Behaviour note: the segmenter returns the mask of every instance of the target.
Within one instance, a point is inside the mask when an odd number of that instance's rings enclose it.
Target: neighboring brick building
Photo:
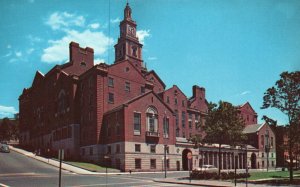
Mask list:
[[[237,108],[239,112],[241,117],[243,118],[246,125],[246,126],[254,124],[257,124],[257,114],[250,104],[251,103],[247,102],[245,104],[237,106]]]
[[[192,166],[197,167],[202,164],[213,164],[218,167],[217,145],[205,145],[199,149],[195,149],[193,144],[187,140],[192,136],[198,134],[203,134],[200,127],[205,125],[205,118],[207,114],[207,103],[204,88],[195,85],[192,89],[194,94],[189,98],[175,85],[166,90],[166,86],[154,70],[149,70],[145,68],[142,57],[142,46],[136,35],[136,25],[131,16],[131,9],[127,3],[124,12],[124,18],[120,24],[120,36],[115,47],[115,61],[112,65],[104,64],[94,65],[94,50],[88,47],[82,48],[75,42],[70,42],[70,57],[69,62],[62,65],[57,65],[44,75],[38,71],[35,76],[31,87],[23,90],[19,98],[20,122],[20,144],[29,149],[35,149],[50,150],[55,156],[58,149],[65,149],[65,158],[73,158],[86,160],[109,165],[124,171],[161,170],[164,165],[163,155],[167,153],[166,165],[169,170],[188,170],[187,153],[193,153]],[[246,155],[243,151],[224,145],[222,149],[222,168],[233,168],[233,152],[239,152],[238,163],[238,168],[245,168]],[[256,123],[257,115],[248,103],[240,107],[241,112],[252,110],[256,117],[250,120]]]
[[[274,132],[270,126],[266,123],[262,124],[254,124],[246,126],[246,127],[243,132],[247,135],[248,141],[247,139],[247,144],[248,144],[258,149],[257,153],[254,152],[250,154],[250,158],[248,159],[252,168],[266,168],[267,166],[268,161],[269,163],[269,168],[273,168],[276,167],[276,137]]]

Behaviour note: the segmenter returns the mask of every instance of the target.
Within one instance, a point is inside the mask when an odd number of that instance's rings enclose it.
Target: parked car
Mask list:
[[[0,144],[0,152],[9,153],[10,151],[9,146],[6,144]]]
[[[218,168],[214,167],[216,166],[210,165],[204,165],[201,167],[195,168],[196,171],[200,171],[211,172],[218,172]]]

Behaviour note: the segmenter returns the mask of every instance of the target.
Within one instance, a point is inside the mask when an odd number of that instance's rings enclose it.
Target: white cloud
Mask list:
[[[148,57],[148,60],[152,61],[157,60],[157,57]]]
[[[241,96],[244,95],[251,93],[250,91],[245,91],[240,94]]]
[[[96,58],[94,61],[95,66],[97,64],[105,63],[105,60],[104,59]]]
[[[74,26],[83,27],[85,23],[85,19],[83,16],[79,16],[65,12],[53,12],[55,13],[51,14],[49,18],[46,22],[46,24],[50,26],[53,30],[64,29]]]
[[[22,56],[22,52],[20,51],[16,51],[18,52],[15,52],[16,57],[21,57]]]
[[[111,19],[110,22],[112,23],[119,23],[121,21],[119,17],[118,17],[114,19]]]
[[[29,35],[27,37],[33,45],[33,43],[41,42],[43,40],[40,38],[35,36]]]
[[[136,32],[138,39],[139,37],[139,41],[143,44],[144,44],[144,40],[145,38],[150,36],[150,30],[139,30]]]
[[[99,23],[92,23],[94,24],[90,24],[89,27],[93,29],[97,29],[101,26],[100,25]]]
[[[1,118],[6,117],[11,117],[18,112],[14,107],[8,106],[4,106],[0,105],[0,116]]]
[[[12,46],[11,45],[7,45],[7,49],[10,49]]]
[[[82,32],[81,32],[74,30],[66,30],[66,35],[62,38],[58,40],[50,40],[47,42],[51,45],[49,47],[43,50],[43,53],[41,59],[43,62],[50,63],[60,63],[66,61],[68,57],[69,49],[68,45],[72,41],[79,43],[82,47],[86,46],[90,47],[94,49],[94,54],[99,56],[104,54],[107,50],[109,46],[113,43],[113,39],[108,37],[102,32],[93,32],[88,29]]]
[[[36,50],[33,48],[31,48],[27,50],[26,53],[29,54],[30,54],[34,51]]]
[[[10,57],[12,54],[12,52],[9,52],[5,55],[1,57]]]

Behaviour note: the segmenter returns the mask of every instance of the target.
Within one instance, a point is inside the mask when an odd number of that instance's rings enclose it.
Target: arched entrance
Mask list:
[[[251,167],[252,169],[256,169],[256,155],[257,154],[253,153],[251,155]]]
[[[189,169],[188,164],[189,164],[187,156],[188,153],[192,153],[191,150],[187,149],[184,149],[182,153],[182,166],[183,170],[188,170]],[[193,158],[192,160],[191,158],[190,166],[191,170],[193,165],[192,162]]]

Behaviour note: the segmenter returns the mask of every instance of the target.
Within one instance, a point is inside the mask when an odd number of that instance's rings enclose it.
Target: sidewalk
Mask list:
[[[191,182],[190,183],[189,179],[173,178],[165,178],[161,179],[155,179],[152,181],[163,183],[168,183],[186,185],[201,186],[220,187],[233,187],[235,186],[233,182],[224,181],[214,180],[191,180]],[[247,186],[250,187],[264,187],[267,185],[263,184],[254,184],[248,183]],[[244,187],[247,185],[244,183],[237,183],[236,187]]]
[[[39,156],[35,155],[34,153],[23,150],[12,146],[10,146],[10,149],[26,156],[40,161],[56,167],[59,167],[59,162],[55,160],[46,158]],[[62,169],[75,173],[80,174],[92,175],[99,174],[107,174],[105,173],[101,173],[93,172],[80,168],[73,166],[68,164],[62,163]],[[109,174],[111,174],[110,172]],[[116,174],[115,172],[114,174]]]

